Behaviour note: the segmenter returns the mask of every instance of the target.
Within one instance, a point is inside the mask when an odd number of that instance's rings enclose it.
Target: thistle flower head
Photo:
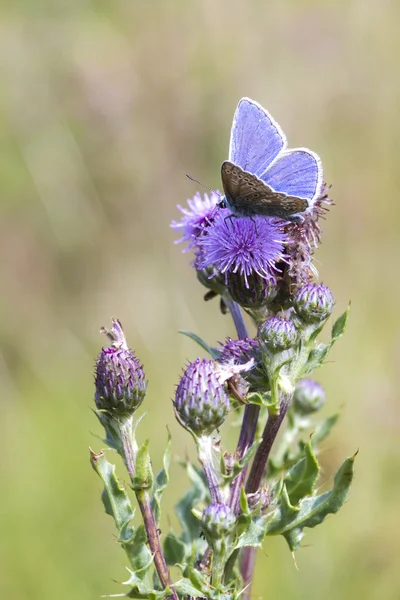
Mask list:
[[[293,288],[309,282],[318,275],[317,270],[313,263],[313,255],[321,240],[321,233],[320,220],[327,212],[332,201],[328,196],[328,187],[324,185],[320,195],[309,209],[302,214],[303,218],[301,222],[288,222],[283,226],[288,239],[288,243],[285,247],[285,252],[287,256],[287,262],[282,265],[283,276],[280,283],[287,288],[285,293],[290,293]]]
[[[279,352],[290,349],[296,342],[297,334],[294,324],[290,321],[282,318],[272,317],[262,323],[259,328],[258,334],[265,347],[272,352]]]
[[[228,377],[224,375],[215,361],[197,358],[194,362],[190,363],[182,375],[176,390],[174,406],[177,419],[184,427],[190,430],[196,435],[209,435],[223,423],[230,409],[230,404],[226,388],[226,382]]]
[[[241,273],[228,272],[227,277],[227,287],[230,294],[231,298],[241,306],[250,309],[259,309],[268,306],[275,298],[278,290],[275,277],[271,277],[266,279],[255,272],[250,273],[246,278]]]
[[[110,346],[103,348],[96,361],[95,370],[95,402],[98,410],[105,410],[116,418],[123,418],[131,415],[142,403],[146,394],[147,386],[144,371],[134,353],[127,345],[121,324],[118,320],[113,320],[113,325],[111,331],[104,328],[100,330],[107,335],[111,342]]]
[[[230,533],[234,527],[236,519],[232,510],[228,505],[220,503],[221,504],[215,503],[209,505],[204,509],[201,522],[204,533],[207,539],[218,540]]]
[[[334,305],[334,298],[329,288],[322,284],[316,284],[308,283],[297,290],[293,301],[293,305],[297,314],[307,323],[317,323],[326,320],[332,312]]]
[[[325,392],[321,385],[315,381],[307,378],[299,381],[296,385],[293,398],[293,404],[295,411],[303,415],[306,415],[318,411],[325,404]]]
[[[197,237],[202,233],[203,229],[209,225],[213,217],[216,207],[220,200],[220,195],[216,192],[212,191],[210,194],[204,193],[203,198],[199,192],[191,199],[187,200],[188,208],[177,205],[183,215],[180,221],[172,221],[171,228],[181,232],[183,236],[176,242],[188,242],[187,250],[196,244]]]
[[[261,217],[247,218],[233,218],[226,209],[219,209],[212,223],[197,239],[200,251],[196,264],[197,268],[206,268],[212,265],[227,278],[230,273],[238,274],[243,277],[244,285],[249,288],[249,277],[255,273],[267,281],[275,279],[278,270],[276,264],[284,259],[283,247],[286,241],[286,236],[276,220]]]

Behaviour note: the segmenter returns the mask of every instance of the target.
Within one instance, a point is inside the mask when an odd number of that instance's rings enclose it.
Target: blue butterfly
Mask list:
[[[258,215],[269,217],[278,217],[289,221],[300,222],[304,219],[299,214],[311,207],[320,194],[323,184],[323,173],[321,161],[317,154],[305,148],[287,150],[287,138],[278,124],[260,104],[248,98],[241,98],[234,116],[231,132],[229,160],[222,163],[221,175],[224,192],[223,204],[231,210],[233,217],[252,217]]]

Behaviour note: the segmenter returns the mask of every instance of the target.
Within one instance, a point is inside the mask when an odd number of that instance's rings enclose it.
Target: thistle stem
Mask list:
[[[279,413],[270,413],[263,434],[263,439],[255,455],[246,485],[246,493],[253,493],[258,490],[267,467],[268,460],[270,452],[280,427],[283,421],[292,398],[292,394],[282,392],[279,407]],[[243,600],[249,600],[251,595],[251,585],[255,564],[256,548],[252,547],[246,547],[243,551],[240,569],[243,580],[245,591],[243,595]]]
[[[233,301],[229,295],[224,295],[223,298],[226,305],[232,317],[237,333],[238,338],[241,339],[248,337],[248,333],[246,325],[244,320],[242,311],[240,307],[237,303]]]
[[[176,592],[172,587],[172,582],[169,572],[162,550],[159,532],[151,506],[149,494],[146,490],[135,491],[136,496],[143,519],[144,524],[150,549],[153,555],[154,564],[163,589],[171,588],[171,598],[178,600],[178,596]],[[122,443],[121,454],[130,478],[133,484],[135,475],[135,466],[137,451],[137,445],[134,440],[132,419],[128,419],[124,422],[119,424],[120,438]]]
[[[203,436],[196,439],[198,450],[198,458],[203,468],[204,473],[210,493],[212,503],[223,503],[223,499],[219,481],[213,462],[212,455],[212,440],[210,436]]]

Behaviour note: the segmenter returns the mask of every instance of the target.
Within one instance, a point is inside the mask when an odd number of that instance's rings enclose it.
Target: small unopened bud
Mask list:
[[[233,300],[243,307],[250,309],[256,309],[264,307],[271,303],[274,299],[277,293],[277,287],[275,279],[266,280],[255,272],[248,275],[246,281],[243,275],[237,272],[228,272],[227,277],[227,284],[229,292]]]
[[[295,327],[291,321],[276,317],[271,317],[261,324],[258,331],[259,336],[266,348],[272,352],[279,352],[290,349],[295,344],[297,337],[297,333]]]
[[[325,392],[321,385],[311,379],[302,379],[296,385],[293,400],[293,404],[295,411],[302,415],[306,415],[318,411],[325,404]]]
[[[213,503],[208,506],[204,509],[201,522],[204,533],[207,539],[213,539],[218,540],[232,531],[234,527],[236,519],[234,514],[229,505]]]
[[[261,488],[256,492],[247,494],[247,501],[250,509],[252,510],[259,509],[262,513],[268,508],[272,500],[272,496],[270,490],[265,486]]]
[[[307,323],[311,324],[326,320],[332,312],[334,305],[334,298],[329,288],[322,284],[312,284],[310,283],[303,286],[296,292],[293,303],[296,313]]]
[[[110,346],[102,349],[97,359],[95,367],[95,402],[98,410],[106,411],[116,418],[123,418],[132,415],[141,404],[145,396],[147,387],[144,371],[134,353],[127,345],[121,324],[118,320],[113,320],[113,325],[111,331],[104,328],[100,330],[107,335],[111,342]]]
[[[174,406],[177,418],[180,423],[197,435],[209,435],[224,422],[230,408],[229,398],[226,389],[226,383],[227,377],[223,375],[219,366],[215,361],[197,358],[194,362],[189,365],[182,376],[176,390]]]

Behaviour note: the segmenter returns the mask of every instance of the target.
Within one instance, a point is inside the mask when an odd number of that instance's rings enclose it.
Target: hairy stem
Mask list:
[[[293,394],[281,393],[279,408],[279,413],[270,413],[263,434],[263,439],[255,455],[246,485],[246,493],[254,493],[259,489],[263,477],[266,471],[270,452],[280,427],[284,419]],[[250,600],[251,592],[251,585],[255,564],[256,548],[252,547],[246,547],[243,551],[240,569],[245,589],[243,596],[243,600]]]
[[[210,436],[203,436],[197,439],[198,455],[199,462],[201,463],[210,493],[212,503],[222,503],[223,499],[219,481],[213,462],[212,455],[212,440]]]
[[[147,535],[149,546],[153,555],[154,564],[163,589],[171,587],[171,598],[178,600],[178,596],[171,586],[172,582],[169,572],[162,550],[159,532],[151,506],[149,494],[144,490],[135,492],[143,519],[144,525]],[[132,422],[132,418],[119,424],[120,436],[122,443],[121,454],[131,480],[134,483],[137,446],[133,435]]]

